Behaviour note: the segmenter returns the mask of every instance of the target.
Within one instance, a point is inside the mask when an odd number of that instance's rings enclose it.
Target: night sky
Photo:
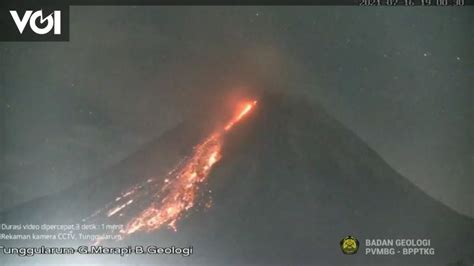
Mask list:
[[[435,198],[463,213],[474,216],[473,175],[472,87],[474,59],[473,7],[421,8],[300,7],[71,7],[70,43],[0,43],[0,61],[2,98],[0,102],[4,107],[5,131],[4,170],[0,179],[0,208],[10,207],[21,202],[61,190],[118,162],[147,142],[174,126],[204,105],[216,101],[222,101],[228,91],[241,85],[269,90],[281,90],[305,96],[313,103],[323,105],[327,111],[362,138],[395,169]]]

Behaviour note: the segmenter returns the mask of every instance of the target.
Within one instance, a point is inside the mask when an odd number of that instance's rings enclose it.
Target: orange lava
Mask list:
[[[130,221],[122,231],[123,234],[130,234],[140,230],[148,231],[157,230],[165,224],[176,230],[175,224],[184,212],[194,206],[198,184],[203,182],[208,175],[212,167],[221,157],[220,153],[222,145],[220,136],[216,134],[211,136],[202,143],[195,147],[194,154],[185,165],[174,174],[167,183],[163,192],[167,194],[161,201],[152,202],[151,205]]]
[[[234,125],[236,123],[239,121],[251,111],[257,103],[257,101],[253,101],[253,102],[246,103],[243,108],[243,109],[238,112],[237,116],[236,116],[225,126],[224,130],[227,131],[231,129]]]
[[[232,127],[246,116],[256,105],[258,101],[252,101],[244,104],[229,121],[224,128],[213,133],[202,142],[194,147],[192,154],[184,159],[172,170],[168,174],[161,185],[156,182],[163,179],[150,178],[143,184],[135,186],[115,199],[116,206],[107,210],[107,217],[111,217],[117,214],[121,217],[127,209],[140,206],[134,206],[146,202],[145,208],[128,221],[121,232],[124,235],[129,235],[139,231],[154,231],[166,226],[176,231],[176,222],[190,209],[196,205],[196,199],[200,184],[206,180],[213,167],[222,157],[221,152],[224,136]]]

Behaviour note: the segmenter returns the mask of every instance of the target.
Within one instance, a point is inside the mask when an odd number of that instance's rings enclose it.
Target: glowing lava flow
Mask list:
[[[237,116],[232,119],[225,127],[224,130],[227,131],[231,129],[234,125],[236,123],[240,120],[251,111],[253,107],[257,104],[257,101],[252,101],[254,102],[246,103],[243,108],[240,112],[238,112]]]
[[[130,234],[142,229],[146,231],[158,230],[162,225],[166,224],[176,230],[175,223],[179,219],[183,212],[193,207],[198,188],[197,184],[202,183],[208,175],[212,167],[221,157],[220,152],[222,144],[222,140],[219,134],[214,134],[202,143],[195,147],[194,154],[182,168],[178,170],[174,176],[170,179],[165,180],[164,192],[167,194],[161,201],[151,203],[151,205],[130,221],[121,233]]]
[[[140,231],[150,231],[157,230],[166,225],[176,230],[176,223],[178,219],[182,217],[184,213],[196,204],[197,191],[199,190],[199,184],[205,181],[209,174],[214,164],[221,159],[221,150],[223,142],[223,135],[250,112],[258,102],[255,101],[246,103],[226,125],[223,129],[215,132],[208,137],[201,143],[194,147],[193,152],[190,156],[181,161],[168,175],[164,180],[164,184],[160,184],[156,183],[157,179],[148,179],[146,183],[135,186],[115,199],[116,206],[107,210],[107,217],[111,217],[116,215],[123,216],[124,210],[132,206],[136,206],[137,202],[146,203],[147,207],[130,220],[120,232],[124,235],[128,235]]]

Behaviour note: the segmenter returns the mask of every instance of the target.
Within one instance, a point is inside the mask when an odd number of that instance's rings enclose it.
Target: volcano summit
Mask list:
[[[194,254],[188,258],[170,257],[138,256],[140,264],[155,263],[197,265],[420,265],[472,265],[474,258],[474,223],[472,219],[462,216],[430,197],[395,171],[361,139],[330,116],[320,107],[311,105],[303,99],[282,94],[265,93],[258,100],[258,104],[241,122],[232,124],[232,129],[223,134],[218,160],[214,161],[205,182],[199,185],[196,202],[188,212],[173,223],[177,231],[165,227],[155,231],[134,232],[121,242],[101,243],[106,246],[151,243],[168,245],[194,246]],[[43,198],[3,213],[1,219],[10,223],[77,223],[138,184],[145,184],[153,176],[162,185],[169,173],[183,158],[190,158],[194,147],[212,133],[207,125],[190,122],[175,128],[112,168],[87,181],[59,194]],[[378,247],[369,244],[382,239],[391,240],[395,243],[415,243],[426,239],[435,253],[422,255],[403,254],[403,248],[409,245],[394,245],[395,254],[366,254],[368,249]],[[355,236],[360,242],[359,253],[352,255],[343,255],[338,242],[347,235]],[[132,218],[152,204],[160,205],[159,199],[149,192],[149,197],[130,207],[131,211],[123,213],[121,217]],[[137,256],[119,258],[121,262],[137,261]],[[118,221],[113,217],[101,217],[102,221]]]

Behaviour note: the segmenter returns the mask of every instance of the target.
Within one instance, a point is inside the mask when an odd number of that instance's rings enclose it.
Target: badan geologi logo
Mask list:
[[[31,7],[9,6],[7,7],[0,7],[0,15],[3,19],[0,20],[0,29],[4,33],[0,37],[0,41],[69,41],[69,7],[65,6],[45,7]]]
[[[355,237],[351,236],[347,236],[341,240],[340,243],[340,247],[342,252],[347,255],[351,255],[357,253],[357,252],[359,248],[359,242]]]

